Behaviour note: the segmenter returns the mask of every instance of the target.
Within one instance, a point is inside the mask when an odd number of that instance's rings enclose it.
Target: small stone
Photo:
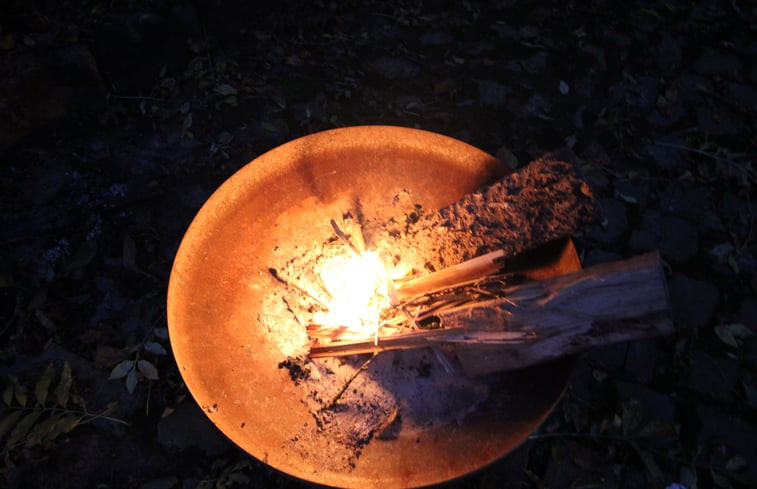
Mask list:
[[[518,167],[518,161],[517,157],[513,154],[511,150],[505,146],[501,146],[497,151],[495,157],[510,168],[514,170]]]
[[[421,44],[435,46],[440,46],[450,44],[454,39],[450,33],[445,31],[434,31],[423,34],[419,39]]]
[[[301,123],[310,120],[317,120],[323,122],[327,122],[331,114],[328,101],[324,93],[319,91],[311,100],[303,103],[294,105],[292,108],[292,112],[296,120]]]
[[[68,87],[71,97],[75,103],[77,108],[81,110],[95,112],[103,109],[105,105],[106,93],[104,83],[100,76],[95,58],[87,47],[76,45],[57,48],[53,51],[51,59],[52,66],[56,73],[57,83]]]
[[[407,95],[401,95],[395,98],[395,105],[405,110],[422,110],[425,108],[425,104],[423,102],[419,97]]]
[[[741,349],[745,364],[747,368],[751,370],[754,375],[757,375],[757,334],[753,334],[745,339]]]
[[[757,376],[757,299],[750,298],[743,301],[740,306],[735,321],[743,324],[755,334],[746,337],[741,348],[741,352],[747,367]]]
[[[502,21],[498,21],[489,27],[496,33],[498,38],[503,39],[507,39],[513,41],[517,41],[519,37],[519,33],[516,29]]]
[[[0,39],[0,51],[8,51],[12,50],[15,46],[15,41],[13,37],[9,34],[4,34]]]
[[[669,289],[675,320],[684,328],[699,328],[708,324],[714,316],[719,300],[720,290],[711,283],[693,279],[679,273],[673,276],[669,283]]]
[[[493,51],[494,47],[493,45],[487,42],[483,41],[479,41],[472,45],[464,52],[471,57],[481,57],[490,52]],[[485,61],[483,64],[485,65],[489,63]],[[478,61],[470,60],[476,62]]]
[[[688,488],[684,485],[676,482],[666,486],[665,489],[686,489]]]
[[[645,178],[630,180],[622,180],[617,182],[614,187],[614,195],[616,199],[621,200],[627,203],[637,205],[643,208],[647,206],[649,191],[649,180]],[[644,172],[644,176],[646,176],[646,172]]]
[[[595,90],[594,80],[588,77],[584,77],[577,79],[573,82],[574,94],[587,100],[592,100]]]
[[[665,32],[661,38],[657,47],[657,63],[660,70],[664,72],[671,72],[680,66],[682,56],[681,41],[679,38],[675,38]]]
[[[629,241],[629,246],[636,251],[650,251],[658,248],[663,256],[673,261],[680,262],[690,259],[698,252],[698,236],[695,227],[687,221],[675,217],[661,216],[659,212],[652,210],[646,210],[643,215],[640,229],[633,230]]]
[[[629,343],[625,358],[624,369],[631,378],[641,383],[647,384],[651,382],[654,376],[655,360],[658,356],[659,352],[656,339],[653,338],[640,341],[636,341]]]
[[[586,255],[583,261],[583,266],[589,266],[597,264],[610,262],[620,260],[622,259],[622,256],[616,253],[606,251],[599,249],[591,249]]]
[[[701,425],[698,435],[698,444],[703,450],[699,456],[704,460],[711,458],[721,458],[724,446],[729,454],[729,459],[734,455],[738,455],[748,460],[753,460],[754,444],[757,439],[757,430],[754,425],[728,415],[703,403],[699,403],[696,407],[697,416]],[[757,480],[757,463],[749,463],[745,471],[747,476],[753,480]]]
[[[584,177],[594,189],[599,190],[606,188],[609,183],[606,173],[601,169],[613,166],[613,161],[599,142],[590,142],[584,149],[582,157],[585,163],[581,166],[582,173]]]
[[[478,87],[479,99],[479,104],[483,107],[499,108],[505,105],[507,97],[511,90],[502,84],[492,80],[477,80],[476,83]]]
[[[577,129],[582,129],[584,126],[584,122],[583,120],[584,114],[587,108],[586,104],[580,104],[576,109],[572,116],[572,122],[576,130]]]
[[[601,70],[604,71],[608,68],[607,67],[605,52],[604,48],[588,44],[582,47],[581,51],[593,57]]]
[[[713,92],[713,84],[710,78],[701,75],[687,74],[679,77],[675,80],[674,85],[677,89],[677,95],[679,100],[683,103],[690,105],[705,101],[705,93]]]
[[[523,39],[532,39],[538,36],[540,30],[536,26],[530,25],[523,25],[519,30],[519,36]]]
[[[522,72],[524,70],[523,69],[520,63],[514,60],[508,60],[504,65],[504,69],[510,72],[518,74]]]
[[[740,115],[723,106],[717,106],[712,108],[706,107],[700,107],[696,109],[697,123],[697,128],[701,131],[714,135],[737,135],[741,134],[746,123]]]
[[[618,343],[594,348],[585,354],[586,358],[593,364],[600,366],[608,371],[614,371],[622,369],[625,361],[626,353],[629,346],[625,343]]]
[[[728,55],[722,54],[710,49],[708,49],[703,52],[695,63],[694,67],[697,72],[701,74],[710,75],[718,74],[719,75],[726,75],[733,74],[741,68],[742,64],[740,59],[734,55]]]
[[[523,68],[526,73],[531,74],[536,74],[542,72],[546,68],[547,62],[547,53],[542,51],[536,53],[522,61],[521,62]]]
[[[658,139],[658,143],[649,143],[645,145],[645,150],[648,156],[661,168],[665,170],[672,170],[676,169],[681,161],[681,150],[670,145],[686,144],[680,139],[662,137]]]
[[[599,201],[605,220],[601,225],[592,226],[587,232],[587,237],[600,243],[605,244],[611,244],[618,240],[627,230],[628,224],[625,206],[620,202],[614,199],[602,198]]]
[[[568,459],[557,460],[554,455],[549,458],[549,465],[545,473],[543,482],[546,487],[561,489],[566,489],[571,486],[576,487],[593,486],[595,481],[594,478],[599,476],[593,476],[590,471],[587,471],[577,466]],[[570,484],[565,482],[570,480]]]
[[[522,107],[522,111],[523,115],[537,116],[545,114],[550,112],[552,108],[552,102],[536,92],[526,100]]]
[[[757,334],[757,299],[750,298],[743,301],[740,306],[736,318],[737,322],[740,322],[744,324],[756,334]]]
[[[748,224],[745,218],[757,213],[757,202],[747,200],[731,193],[725,193],[720,201],[719,210],[722,217],[728,222],[738,222],[740,217],[745,219],[741,222],[744,224]]]
[[[705,353],[697,351],[691,351],[689,373],[686,382],[687,387],[701,395],[719,401],[726,402],[731,400],[735,393],[734,389],[738,380],[738,367],[735,361],[722,357],[713,357]]]
[[[726,96],[740,107],[742,107],[753,110],[757,109],[757,90],[752,86],[744,84],[732,83],[726,87]]]
[[[179,200],[186,208],[194,210],[199,210],[209,197],[213,191],[205,186],[198,184],[190,188],[185,192],[181,193]]]
[[[92,45],[97,64],[107,80],[118,92],[127,94],[148,92],[159,78],[165,67],[171,72],[185,69],[191,55],[187,41],[190,37],[196,39],[201,35],[196,18],[192,21],[193,10],[189,9],[186,13],[166,11],[163,15],[151,12],[110,13],[104,16],[97,24]],[[138,52],[140,56],[133,56]]]
[[[687,218],[697,220],[705,211],[705,207],[708,201],[711,193],[709,189],[705,187],[681,182],[671,182],[660,194],[660,209],[663,213]]]
[[[37,206],[53,202],[65,191],[66,177],[67,168],[54,168],[36,176],[34,185],[19,185],[19,193],[25,196]]]
[[[569,86],[565,81],[561,80],[560,79],[559,86],[559,90],[562,95],[568,95],[570,91],[570,87]]]
[[[273,118],[273,119],[260,122],[250,125],[252,137],[268,144],[282,143],[288,139],[290,134],[290,130],[286,121],[281,118]]]
[[[671,127],[674,123],[678,121],[682,115],[681,111],[678,109],[678,105],[666,107],[668,109],[662,111],[657,109],[652,110],[647,119],[648,122],[653,125],[665,128]]]
[[[619,400],[623,402],[631,398],[641,401],[647,413],[653,416],[666,419],[672,422],[676,422],[675,415],[675,401],[669,396],[661,394],[641,384],[616,380],[615,384],[617,391]]]
[[[207,456],[216,457],[221,454],[229,447],[229,443],[195,403],[188,400],[179,405],[173,413],[161,419],[158,423],[158,443],[166,449],[182,451],[191,448],[197,448],[203,451]]]
[[[631,44],[631,39],[627,36],[618,33],[612,30],[608,29],[602,33],[605,40],[614,45],[620,48],[628,48]]]
[[[406,59],[397,57],[381,57],[370,63],[370,68],[376,73],[388,79],[403,79],[410,78],[417,75],[420,70],[418,65]]]
[[[178,482],[178,478],[175,476],[168,476],[149,480],[149,481],[140,484],[139,489],[171,489],[175,488]]]

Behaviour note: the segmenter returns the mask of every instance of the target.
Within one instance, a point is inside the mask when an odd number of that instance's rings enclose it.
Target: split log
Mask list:
[[[500,271],[503,265],[504,257],[504,250],[497,250],[430,274],[395,285],[395,295],[400,302],[412,297],[426,294],[452,287],[487,276],[493,275]]]
[[[675,333],[666,281],[659,253],[652,252],[627,260],[596,265],[583,270],[544,281],[530,282],[518,287],[509,295],[516,307],[506,303],[494,308],[481,304],[468,314],[464,311],[452,312],[447,319],[454,324],[456,320],[468,326],[491,324],[495,317],[507,317],[508,329],[533,331],[537,337],[514,348],[506,349],[483,345],[480,349],[468,344],[456,347],[456,355],[467,374],[476,375],[494,371],[517,369],[585,351],[591,348]]]
[[[402,242],[410,247],[416,241],[419,249],[425,249],[429,262],[437,271],[491,252],[499,251],[505,259],[559,238],[566,237],[600,220],[601,214],[598,203],[587,183],[581,177],[578,170],[567,155],[546,155],[524,167],[446,207],[421,215],[417,221],[409,225]],[[433,243],[432,249],[428,249],[428,243]]]
[[[627,260],[596,265],[580,271],[544,280],[535,281],[503,289],[503,297],[465,305],[439,312],[437,316],[441,329],[419,330],[379,339],[378,347],[372,340],[311,345],[310,357],[338,356],[386,350],[416,348],[427,346],[454,345],[455,354],[464,371],[471,375],[522,368],[604,345],[672,333],[674,328],[665,278],[658,252],[653,252]]]

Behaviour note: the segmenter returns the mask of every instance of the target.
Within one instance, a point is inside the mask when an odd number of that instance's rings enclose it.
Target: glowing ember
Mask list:
[[[355,254],[336,256],[328,260],[319,272],[324,288],[330,296],[326,304],[328,311],[315,314],[313,319],[316,323],[326,326],[343,326],[354,332],[372,332],[377,335],[380,312],[390,304],[387,293],[386,272],[378,254],[367,250],[359,255]]]

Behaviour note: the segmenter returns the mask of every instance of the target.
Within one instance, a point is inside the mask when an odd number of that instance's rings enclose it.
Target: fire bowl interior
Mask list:
[[[414,487],[446,481],[485,466],[514,449],[543,421],[565,389],[571,361],[567,360],[485,378],[488,395],[469,412],[451,422],[434,425],[387,439],[371,439],[348,467],[335,467],[321,462],[335,442],[327,435],[306,438],[294,452],[291,445],[303,426],[315,422],[306,402],[306,388],[293,382],[289,371],[278,367],[285,358],[260,320],[265,297],[277,284],[268,270],[272,257],[282,243],[308,248],[331,234],[329,219],[347,212],[368,217],[384,209],[398,190],[407,189],[415,202],[428,209],[444,206],[504,174],[506,168],[495,158],[458,140],[421,130],[381,126],[363,126],[326,131],[291,141],[253,160],[225,182],[203,206],[188,229],[175,258],[168,291],[168,320],[171,345],[180,371],[194,398],[217,427],[245,451],[276,469],[305,480],[333,486],[354,487]],[[563,245],[548,247],[533,262],[537,275],[544,276],[573,271],[580,266],[570,241]]]

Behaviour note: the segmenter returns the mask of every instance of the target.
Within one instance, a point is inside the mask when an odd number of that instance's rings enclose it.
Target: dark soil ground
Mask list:
[[[243,164],[281,143],[322,129],[361,124],[390,124],[422,128],[465,140],[515,167],[567,144],[601,197],[607,221],[575,238],[585,265],[658,248],[666,261],[678,335],[595,351],[580,358],[567,394],[541,429],[508,458],[447,487],[536,488],[589,487],[754,487],[757,480],[757,297],[756,203],[757,7],[750,1],[585,2],[465,1],[441,8],[437,2],[285,1],[252,6],[253,2],[190,1],[6,0],[0,8],[0,342],[2,484],[8,487],[194,488],[199,487],[310,487],[249,458],[217,432],[189,397],[171,355],[165,328],[165,294],[172,260],[186,226],[211,192]]]

